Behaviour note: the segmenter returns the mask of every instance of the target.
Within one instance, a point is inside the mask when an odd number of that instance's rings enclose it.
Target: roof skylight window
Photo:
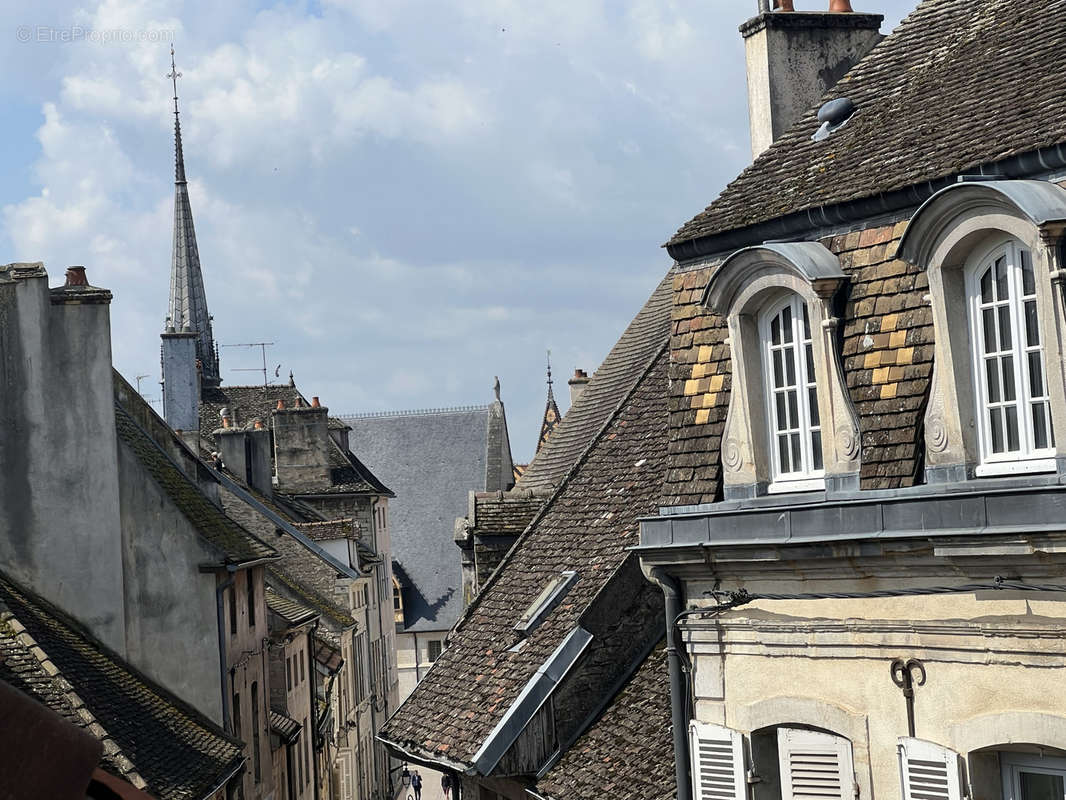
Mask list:
[[[578,573],[574,571],[563,571],[560,575],[551,580],[544,588],[519,619],[515,626],[516,631],[525,634],[534,630],[561,601],[578,578]]]

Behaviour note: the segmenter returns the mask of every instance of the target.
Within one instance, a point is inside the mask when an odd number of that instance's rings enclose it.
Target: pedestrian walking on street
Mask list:
[[[443,795],[446,800],[450,800],[450,794],[452,783],[450,775],[446,773],[444,773],[441,778],[441,784]]]
[[[422,780],[419,772],[415,771],[411,779],[411,785],[415,793],[415,800],[421,800]]]

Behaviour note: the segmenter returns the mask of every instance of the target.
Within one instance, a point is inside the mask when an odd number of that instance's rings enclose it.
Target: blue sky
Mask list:
[[[594,369],[670,264],[661,242],[708,203],[749,160],[743,45],[736,28],[757,8],[756,0],[434,0],[323,0],[315,3],[177,0],[42,1],[29,8],[0,8],[0,103],[0,260],[44,261],[55,283],[69,264],[85,264],[92,283],[112,289],[113,358],[118,369],[157,399],[159,336],[166,310],[171,242],[173,155],[169,45],[177,47],[186,164],[209,304],[221,344],[274,341],[267,359],[338,413],[485,403],[499,374],[516,458],[531,457],[543,408],[545,349],[552,349],[560,404],[566,409],[566,377],[576,367]],[[222,373],[227,383],[251,382],[259,356],[239,348],[225,348]],[[915,0],[856,0],[856,9],[886,14],[886,33],[915,5]],[[822,9],[824,0],[798,0],[800,10]]]

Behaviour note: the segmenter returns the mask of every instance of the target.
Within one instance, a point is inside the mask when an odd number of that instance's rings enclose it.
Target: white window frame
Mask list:
[[[838,768],[838,778],[840,789],[839,800],[854,800],[856,789],[852,744],[849,739],[833,734],[817,731],[782,726],[777,729],[779,763],[782,800],[805,800],[812,796],[808,793],[796,793],[790,755],[797,750],[835,755]],[[836,797],[836,795],[821,795],[827,797]]]
[[[1036,281],[1037,275],[1031,250],[1014,237],[1004,237],[976,251],[966,268],[966,287],[972,349],[971,360],[979,450],[981,462],[974,470],[977,476],[1050,472],[1056,469],[1048,368],[1040,305],[1035,292],[1031,297],[1024,294],[1020,254],[1026,253]],[[1011,295],[1006,304],[1010,321],[1016,405],[1018,412],[1020,450],[994,454],[988,408],[988,387],[982,315],[983,311],[980,282],[982,275],[993,266],[1001,255],[1006,261],[1008,289]],[[1049,446],[1038,450],[1035,446],[1031,408],[1033,401],[1029,389],[1028,355],[1031,350],[1040,354],[1043,387],[1049,427]],[[1036,303],[1040,345],[1035,349],[1027,346],[1023,318],[1026,299]],[[998,300],[995,305],[1002,305],[1004,301]]]
[[[811,440],[815,427],[812,423],[809,390],[814,388],[816,399],[820,396],[817,374],[808,375],[806,349],[812,349],[811,362],[813,366],[813,330],[810,337],[805,337],[803,316],[807,316],[807,326],[810,330],[810,315],[805,300],[791,291],[768,306],[760,316],[760,330],[766,409],[768,454],[772,465],[772,481],[768,489],[768,493],[777,493],[819,490],[825,488],[824,447],[821,436],[821,419],[817,427],[820,447],[818,455],[824,467],[819,469],[813,469],[814,446]],[[792,359],[796,382],[793,388],[797,396],[798,429],[794,432],[800,436],[801,469],[788,472],[782,470],[778,438],[779,434],[776,405],[776,396],[782,388],[775,385],[773,369],[773,350],[779,348],[783,350],[787,345],[774,345],[772,341],[772,323],[787,307],[792,311]]]
[[[1061,758],[1041,757],[1035,755],[1005,751],[1000,751],[1000,759],[1003,783],[1003,800],[1021,800],[1021,774],[1024,772],[1055,775],[1063,778],[1066,785],[1066,759]]]

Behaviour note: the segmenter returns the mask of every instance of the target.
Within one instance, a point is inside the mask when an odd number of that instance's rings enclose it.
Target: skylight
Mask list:
[[[524,633],[528,633],[535,629],[560,602],[578,577],[578,573],[574,571],[563,571],[560,575],[552,579],[544,588],[519,619],[515,626],[515,630]]]

